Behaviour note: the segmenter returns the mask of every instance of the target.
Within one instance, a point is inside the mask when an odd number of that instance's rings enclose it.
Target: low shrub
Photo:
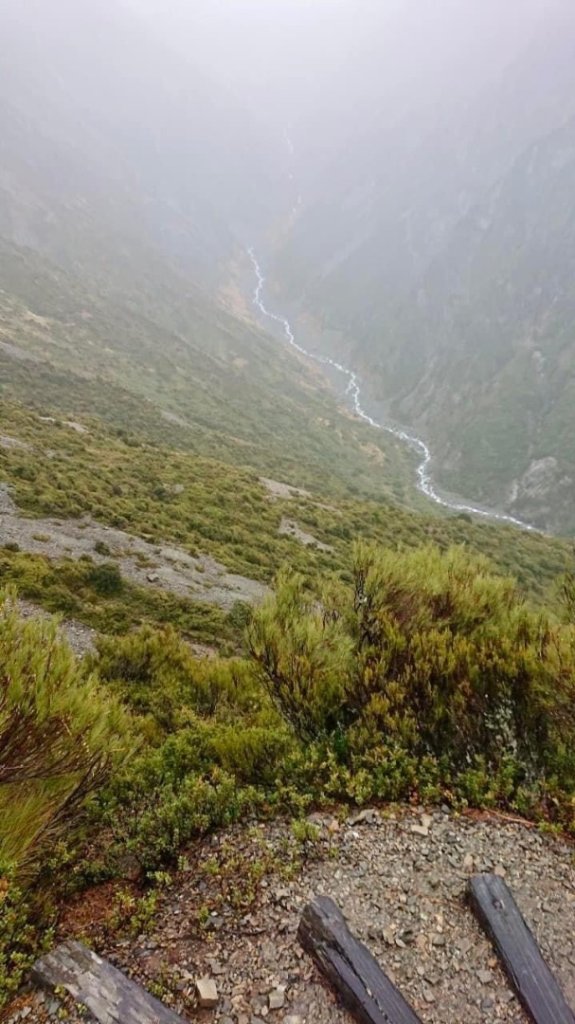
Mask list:
[[[127,718],[117,702],[101,691],[95,678],[81,672],[68,645],[58,638],[54,621],[20,620],[12,595],[4,593],[0,597],[0,819],[0,859],[14,865],[18,872],[33,872],[42,846],[64,832],[68,835],[73,831],[87,797],[101,786],[118,763],[126,749],[128,734]]]
[[[33,913],[27,896],[16,880],[13,867],[0,861],[0,1010],[9,998],[17,992],[26,973],[40,952],[51,941],[51,931],[45,927],[39,929],[33,922]]]
[[[455,548],[443,553],[433,546],[407,553],[390,552],[359,544],[356,550],[351,584],[327,582],[312,593],[301,578],[289,573],[280,578],[277,593],[255,616],[249,631],[250,650],[261,669],[261,677],[276,705],[305,743],[327,740],[351,780],[363,774],[366,792],[385,797],[390,789],[405,797],[407,785],[387,785],[385,779],[397,774],[397,762],[404,762],[403,780],[416,788],[423,763],[436,764],[434,788],[440,780],[476,801],[508,804],[527,789],[541,793],[549,779],[565,793],[564,810],[570,815],[570,799],[575,783],[575,629],[530,608],[521,597],[513,580],[495,576],[486,561]]]

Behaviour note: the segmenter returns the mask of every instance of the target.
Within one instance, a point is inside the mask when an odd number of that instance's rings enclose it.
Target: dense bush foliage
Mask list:
[[[41,620],[20,621],[11,596],[1,595],[0,603],[0,861],[14,865],[21,872],[35,863],[42,845],[64,832],[69,836],[87,796],[102,785],[117,763],[125,744],[127,729],[126,718],[118,703],[100,690],[93,677],[80,674],[70,648],[57,639],[55,625]]]
[[[13,595],[0,594],[0,1002],[17,987],[23,971],[38,948],[39,937],[32,922],[33,914],[21,887],[37,881],[43,858],[61,841],[71,844],[85,818],[86,802],[118,768],[130,746],[128,718],[118,702],[99,688],[94,677],[80,672],[70,649],[57,639],[55,624],[39,620],[24,622],[18,616]],[[37,893],[31,903],[38,904]]]
[[[468,791],[485,779],[491,789],[501,780],[502,798],[530,800],[558,786],[565,792],[564,810],[567,814],[575,780],[575,630],[527,607],[513,581],[493,576],[487,563],[455,548],[444,554],[432,547],[404,554],[360,546],[356,549],[352,584],[328,583],[318,592],[311,592],[300,577],[289,575],[280,580],[276,596],[256,616],[250,630],[250,646],[274,702],[304,742],[327,740],[341,764],[363,770],[377,763],[377,775],[384,778],[386,761],[395,768],[398,759],[411,766],[426,765],[439,783]],[[402,795],[407,796],[414,778],[410,767]]]
[[[159,631],[146,628],[125,637],[102,639],[92,661],[104,683],[138,716],[140,733],[145,739],[145,749],[117,774],[100,800],[99,816],[115,839],[107,853],[108,861],[130,853],[146,871],[176,860],[181,847],[192,837],[236,818],[246,806],[256,807],[263,793],[273,789],[285,750],[294,742],[289,730],[273,706],[250,664],[236,659],[198,659],[172,628]]]
[[[494,575],[488,562],[455,547],[446,551],[430,546],[404,553],[359,544],[344,578],[326,575],[313,588],[298,574],[281,572],[274,596],[255,613],[248,627],[249,658],[198,657],[175,628],[146,626],[120,636],[100,637],[96,651],[77,666],[69,650],[55,639],[53,624],[20,622],[10,602],[4,604],[0,627],[3,698],[0,713],[0,856],[15,865],[21,881],[46,837],[68,839],[77,829],[86,794],[93,793],[84,827],[83,857],[73,860],[66,849],[65,882],[77,884],[138,869],[143,877],[177,861],[191,839],[246,815],[281,811],[297,815],[323,803],[413,799],[510,808],[572,828],[575,785],[575,637],[568,575],[561,586],[566,612],[563,621],[528,605],[512,580]],[[0,969],[18,952],[10,929],[17,917],[16,879],[5,869],[4,921],[0,915]],[[29,955],[28,931],[23,930],[22,964]],[[132,735],[141,741],[129,758],[120,755],[133,745]]]
[[[32,912],[26,894],[16,880],[13,867],[0,861],[0,1009],[8,997],[17,991],[25,973],[31,965],[41,946],[49,940],[50,932],[45,930],[41,938],[32,921]]]

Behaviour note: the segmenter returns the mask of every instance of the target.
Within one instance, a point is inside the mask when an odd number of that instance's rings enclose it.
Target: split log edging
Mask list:
[[[352,935],[340,910],[330,897],[320,896],[304,907],[297,936],[304,948],[314,959],[345,1005],[361,1024],[421,1024],[420,1019],[365,946]],[[468,893],[473,911],[492,942],[514,989],[534,1024],[575,1024],[575,1015],[569,1006],[557,981],[545,961],[504,880],[496,875],[483,874],[470,879]]]
[[[335,988],[344,1004],[362,1024],[421,1024],[420,1019],[396,987],[385,974],[369,950],[352,935],[340,910],[331,898],[321,895],[305,907],[299,925],[298,936],[304,948],[316,961],[324,974]]]
[[[489,874],[482,874],[470,879],[468,890],[471,906],[480,923],[492,941],[511,983],[525,1009],[535,1024],[575,1024],[575,1016],[568,1005],[556,979],[544,960],[534,937],[522,916],[507,885],[501,877]]]
[[[101,1024],[185,1024],[183,1019],[112,965],[79,942],[71,940],[63,943],[36,962],[32,972],[32,979],[42,986],[53,990],[63,986],[74,1000],[84,1005]]]

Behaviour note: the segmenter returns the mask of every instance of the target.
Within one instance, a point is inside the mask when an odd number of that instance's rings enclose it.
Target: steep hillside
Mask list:
[[[477,524],[465,516],[430,517],[386,502],[330,493],[329,502],[323,485],[328,473],[311,482],[310,489],[290,487],[286,480],[262,477],[250,467],[234,466],[175,445],[173,437],[151,438],[146,418],[133,419],[130,432],[113,430],[99,418],[84,413],[77,419],[53,416],[5,400],[0,414],[0,510],[3,546],[0,579],[19,581],[25,596],[39,601],[51,610],[74,612],[104,631],[118,628],[83,592],[80,577],[87,564],[114,559],[122,573],[129,567],[128,578],[162,592],[197,598],[199,577],[195,572],[182,588],[174,576],[163,575],[164,560],[186,569],[188,556],[210,558],[235,575],[270,586],[280,567],[290,564],[312,581],[323,571],[347,577],[351,542],[357,538],[370,539],[392,549],[407,550],[435,541],[442,549],[454,543],[488,556],[502,572],[514,572],[524,593],[537,601],[554,600],[549,590],[571,560],[569,543],[506,527]],[[229,608],[234,599],[233,586],[228,603],[219,599],[208,571],[202,601]],[[152,580],[142,579],[125,563],[126,553],[153,575]],[[148,546],[145,557],[139,547],[130,554],[130,538],[143,540]],[[131,610],[127,598],[119,622],[124,629]],[[148,619],[165,621],[154,605],[146,611]],[[47,571],[59,563],[60,569],[48,582]],[[136,604],[132,612],[137,621],[143,610]]]
[[[574,528],[575,468],[575,283],[575,120],[529,148],[485,199],[459,225],[443,255],[434,262],[390,332],[380,394],[389,400],[396,416],[418,424],[432,438],[444,468],[440,476],[445,486],[472,492],[485,501],[504,500],[506,507],[551,529]]]
[[[573,530],[572,467],[573,404],[570,400],[569,349],[573,321],[569,276],[575,252],[572,221],[572,118],[575,108],[575,22],[564,4],[500,78],[463,102],[455,90],[438,107],[421,104],[407,116],[378,116],[371,110],[359,118],[356,132],[329,173],[323,195],[304,206],[279,248],[274,267],[276,286],[291,309],[308,313],[335,349],[365,377],[373,399],[382,401],[390,417],[423,433],[434,449],[437,479],[454,492],[515,511],[551,530]],[[518,349],[535,351],[521,361]]]

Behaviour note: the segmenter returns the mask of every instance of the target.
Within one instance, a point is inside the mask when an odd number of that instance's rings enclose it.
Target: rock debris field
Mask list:
[[[345,1024],[350,1020],[297,942],[296,932],[303,905],[316,894],[328,894],[338,902],[356,935],[365,942],[426,1024],[475,1024],[498,1021],[518,1024],[527,1020],[487,940],[466,904],[465,889],[471,873],[491,870],[504,876],[569,1002],[575,1006],[575,874],[572,845],[524,824],[492,818],[456,817],[444,809],[431,812],[398,810],[392,817],[371,809],[344,819],[312,815],[320,836],[298,869],[285,873],[296,844],[288,823],[238,828],[206,839],[188,851],[188,870],[180,871],[160,902],[150,932],[132,939],[108,940],[94,931],[94,943],[98,951],[147,987],[162,981],[174,995],[166,1000],[188,1019],[231,1024]],[[57,1016],[60,1003],[52,994],[21,1004],[7,1019],[15,1024],[25,1015],[31,1023]],[[210,979],[217,993],[217,1005],[210,1010],[198,1007],[197,979]],[[84,897],[80,923],[73,916],[64,922],[64,934],[89,930],[90,900]],[[258,879],[247,903],[240,896],[256,875]],[[258,864],[268,865],[259,878]]]
[[[121,530],[105,526],[88,517],[80,519],[27,518],[18,511],[6,484],[0,484],[0,544],[17,544],[22,550],[55,559],[67,557],[77,559],[88,554],[96,564],[114,560],[125,578],[138,585],[146,587],[155,586],[180,596],[217,605],[229,611],[237,600],[254,603],[260,602],[268,591],[264,584],[230,572],[211,556],[193,556],[176,546],[151,544]],[[98,554],[94,546],[99,543],[109,550],[109,554]]]

